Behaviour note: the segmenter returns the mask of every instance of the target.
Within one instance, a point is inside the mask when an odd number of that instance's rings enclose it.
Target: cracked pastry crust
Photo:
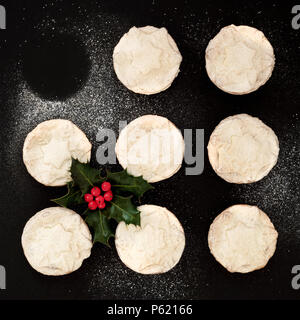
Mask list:
[[[132,27],[120,40],[116,46],[113,53],[113,62],[115,71],[118,78],[127,88],[136,93],[151,95],[163,91],[170,87],[173,81],[179,73],[179,69],[182,58],[177,46],[173,39],[165,28],[158,28],[150,26],[140,28]]]
[[[166,118],[154,115],[145,115],[134,120],[127,125],[121,132],[117,141],[115,149],[118,160],[123,168],[127,169],[128,173],[134,176],[143,176],[144,179],[151,183],[160,181],[168,178],[175,174],[180,168],[182,164],[184,153],[184,140],[181,133],[175,125]]]
[[[267,82],[271,75],[275,64],[275,58],[273,48],[262,32],[252,27],[242,25],[240,26],[230,25],[221,29],[219,33],[210,41],[206,49],[206,68],[209,78],[217,87],[226,92],[237,95],[246,94],[254,91]]]
[[[81,217],[72,210],[60,207],[50,207],[35,214],[26,224],[24,228],[21,241],[25,256],[29,263],[34,269],[42,274],[56,276],[68,274],[78,269],[82,264],[83,260],[90,256],[92,245],[91,235],[87,226]]]
[[[89,162],[91,157],[91,150],[92,146],[84,133],[74,124],[70,120],[56,119],[52,119],[41,123],[32,131],[28,135],[25,140],[23,148],[23,160],[26,167],[31,176],[39,182],[47,186],[62,186],[71,181],[71,176],[70,171],[72,157],[84,163]]]
[[[136,272],[144,274],[152,274],[165,273],[174,267],[179,261],[182,255],[185,245],[185,237],[183,228],[175,215],[165,208],[154,205],[143,205],[137,208],[141,213],[141,226],[130,225],[126,225],[125,222],[120,222],[117,228],[115,242],[118,254],[123,263],[129,268]]]
[[[268,262],[275,252],[278,234],[268,216],[262,211],[258,207],[254,206],[240,204],[232,206],[227,209],[217,216],[210,227],[208,235],[208,244],[211,252],[215,259],[230,272],[246,273],[263,268]]]
[[[259,119],[246,114],[238,114],[227,118],[221,121],[211,134],[208,146],[208,152],[209,160],[215,172],[222,178],[228,182],[233,183],[250,183],[258,181],[267,175],[277,162],[279,151],[279,144],[277,136],[271,128],[266,125]]]

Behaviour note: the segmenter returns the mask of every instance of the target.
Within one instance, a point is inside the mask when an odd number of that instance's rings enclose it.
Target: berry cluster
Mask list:
[[[90,193],[86,193],[84,196],[85,201],[88,203],[88,207],[90,210],[103,209],[107,206],[106,205],[105,201],[109,202],[110,201],[112,200],[113,196],[113,194],[111,190],[111,184],[108,182],[103,182],[101,185],[101,190],[100,188],[96,186],[91,189]],[[101,191],[105,192],[104,193],[103,196],[101,195]]]

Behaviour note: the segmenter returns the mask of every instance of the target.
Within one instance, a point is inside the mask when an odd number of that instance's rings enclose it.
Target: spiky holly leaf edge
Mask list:
[[[136,206],[133,202],[133,198],[137,198],[140,202],[141,197],[149,190],[155,188],[141,177],[135,177],[131,175],[125,170],[118,172],[112,172],[105,170],[106,175],[102,176],[103,170],[99,170],[91,167],[89,163],[82,163],[75,159],[72,159],[72,164],[70,170],[72,181],[67,186],[68,190],[67,194],[52,201],[61,206],[68,208],[78,207],[86,203],[84,200],[84,194],[88,192],[92,187],[101,185],[105,180],[111,183],[114,196],[112,200],[104,210],[100,210],[92,211],[87,209],[82,213],[89,228],[93,230],[93,243],[99,242],[109,246],[109,239],[115,235],[110,225],[110,220],[112,219],[119,223],[123,221],[128,224],[140,225],[140,213]]]

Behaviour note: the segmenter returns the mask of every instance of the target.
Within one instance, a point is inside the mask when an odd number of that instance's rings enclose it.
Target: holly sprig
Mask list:
[[[99,170],[94,168],[88,163],[82,163],[73,158],[70,170],[72,181],[67,184],[67,192],[63,197],[51,200],[60,206],[73,209],[75,208],[81,211],[86,223],[93,231],[93,243],[99,242],[109,246],[109,239],[115,235],[111,224],[111,220],[118,222],[124,221],[127,224],[140,225],[140,213],[135,204],[135,199],[140,201],[145,192],[155,188],[141,177],[134,177],[125,170],[118,172],[112,172],[108,170]],[[98,209],[93,211],[88,208],[84,196],[94,187],[99,187],[105,181],[110,182],[113,194],[113,198],[104,209]]]

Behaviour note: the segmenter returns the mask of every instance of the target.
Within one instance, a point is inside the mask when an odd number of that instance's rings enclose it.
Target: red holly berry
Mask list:
[[[94,197],[98,197],[101,193],[101,189],[98,187],[94,187],[91,189],[91,193]]]
[[[96,210],[98,206],[96,202],[97,201],[91,201],[90,203],[89,201],[88,208],[91,210]]]
[[[98,208],[100,209],[104,209],[106,205],[106,204],[103,200],[103,202],[98,203]]]
[[[111,190],[111,184],[108,182],[103,182],[101,186],[102,190],[105,192]]]
[[[88,194],[88,193],[84,195],[84,197],[85,201],[89,203],[89,202],[93,201],[93,197],[92,194]]]
[[[111,201],[113,197],[113,195],[111,191],[110,190],[104,193],[104,197],[105,201]]]
[[[104,201],[104,197],[100,195],[101,196],[96,197],[95,200],[98,205],[100,204],[98,203],[103,203]]]

